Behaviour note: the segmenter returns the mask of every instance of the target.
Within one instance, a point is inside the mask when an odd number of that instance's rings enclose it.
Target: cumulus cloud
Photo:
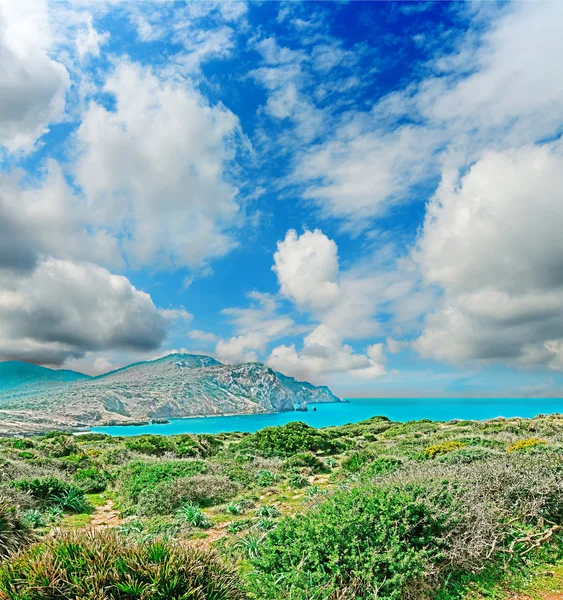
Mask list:
[[[70,77],[64,65],[48,56],[51,43],[46,2],[39,0],[28,2],[21,2],[17,0],[6,0],[0,7],[0,101],[0,143],[10,151],[30,151],[39,137],[47,131],[49,124],[59,121],[62,117],[65,104],[65,96],[70,84]]]
[[[113,235],[122,239],[121,248],[130,263],[136,266],[151,264],[163,267],[199,267],[208,259],[223,255],[237,244],[230,232],[238,217],[237,189],[226,179],[226,164],[234,156],[233,138],[238,127],[238,119],[222,105],[210,106],[190,84],[159,79],[151,70],[127,62],[120,65],[107,81],[103,89],[116,98],[116,110],[111,111],[96,103],[91,103],[77,132],[77,140],[81,153],[75,169],[77,180],[86,196],[93,220],[106,225]]]
[[[341,337],[334,331],[322,323],[304,338],[302,349],[297,351],[295,345],[281,345],[273,349],[266,362],[272,368],[300,380],[307,380],[317,383],[326,382],[327,377],[334,374],[345,372],[353,377],[365,379],[371,379],[385,374],[385,360],[381,343],[368,347],[366,355],[355,353],[351,346],[344,344]]]
[[[333,120],[336,125],[330,135],[320,143],[308,146],[294,157],[295,168],[290,180],[304,189],[303,196],[316,206],[323,217],[340,219],[345,230],[362,231],[369,227],[374,219],[387,212],[393,205],[411,201],[420,186],[433,184],[439,179],[441,166],[461,168],[471,164],[490,149],[500,151],[525,144],[534,143],[559,134],[563,120],[563,80],[558,75],[558,58],[563,52],[563,38],[560,34],[563,5],[556,2],[512,3],[490,10],[486,19],[479,13],[454,52],[433,60],[427,65],[430,75],[384,97],[369,111],[351,111]]]
[[[340,291],[337,281],[339,268],[338,263],[338,250],[336,244],[318,229],[312,232],[306,231],[298,237],[296,230],[288,230],[285,239],[277,244],[277,251],[274,255],[274,266],[272,267],[278,278],[281,293],[296,303],[299,307],[313,310],[325,308],[335,302],[339,295]]]
[[[445,360],[511,360],[525,364],[546,364],[555,368],[560,365],[560,342],[563,338],[563,279],[561,268],[563,261],[563,156],[561,142],[540,146],[529,146],[501,153],[489,152],[462,177],[447,173],[428,207],[423,230],[414,255],[426,280],[441,287],[444,296],[438,308],[427,316],[422,334],[413,344],[423,355]]]
[[[90,14],[85,26],[78,34],[76,38],[76,50],[79,58],[82,60],[88,55],[96,57],[100,56],[100,47],[109,41],[109,32],[100,33],[94,28],[92,16]]]
[[[60,365],[69,358],[79,358],[89,351],[113,349],[144,351],[158,348],[166,335],[165,321],[155,307],[149,295],[138,290],[125,277],[111,274],[108,270],[90,263],[78,263],[50,258],[40,262],[29,275],[16,277],[9,273],[0,276],[0,358],[23,360],[45,364]]]

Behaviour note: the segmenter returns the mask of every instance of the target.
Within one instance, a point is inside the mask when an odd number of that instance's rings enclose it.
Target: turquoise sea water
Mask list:
[[[168,435],[183,433],[214,433],[238,431],[251,432],[269,426],[282,425],[292,421],[303,421],[314,427],[334,426],[361,421],[377,415],[385,416],[395,421],[405,422],[412,420],[427,419],[443,421],[454,419],[463,419],[476,420],[498,417],[532,417],[538,414],[563,412],[563,399],[555,398],[526,399],[518,398],[478,398],[474,399],[460,398],[389,398],[378,398],[374,399],[351,399],[349,403],[321,404],[311,405],[309,412],[292,412],[273,414],[173,419],[169,424],[159,425],[99,427],[91,430],[97,432],[127,436],[149,433]],[[314,405],[318,410],[312,411]]]

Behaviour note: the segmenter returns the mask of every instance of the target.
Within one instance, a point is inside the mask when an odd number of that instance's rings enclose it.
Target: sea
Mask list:
[[[293,421],[302,421],[315,428],[341,425],[358,422],[374,416],[384,416],[394,421],[402,422],[425,419],[436,421],[445,421],[454,419],[471,420],[479,420],[500,417],[518,417],[529,418],[540,414],[563,413],[563,399],[559,398],[365,398],[353,398],[344,403],[312,404],[307,412],[287,412],[272,414],[204,417],[173,419],[167,424],[157,424],[134,426],[113,426],[92,428],[91,431],[121,436],[130,436],[150,433],[154,434],[171,435],[185,433],[253,432],[265,427],[283,425]]]

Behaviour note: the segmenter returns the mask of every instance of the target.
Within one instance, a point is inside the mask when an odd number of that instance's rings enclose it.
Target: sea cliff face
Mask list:
[[[37,367],[30,368],[34,376],[28,383],[19,362],[17,384],[2,385],[0,378],[0,434],[35,432],[58,428],[74,428],[116,424],[137,424],[159,419],[199,416],[266,413],[290,411],[311,402],[340,402],[326,387],[320,387],[285,376],[260,363],[225,365],[208,356],[184,354],[173,354],[158,360],[134,364],[99,377],[53,377],[53,371],[46,369],[43,382]]]

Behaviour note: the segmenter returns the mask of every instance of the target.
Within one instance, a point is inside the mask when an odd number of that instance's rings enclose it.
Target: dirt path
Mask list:
[[[98,528],[116,527],[122,524],[122,520],[119,515],[119,513],[115,510],[114,505],[112,500],[107,500],[106,504],[96,507],[95,511],[92,516],[92,519],[89,524],[89,527]]]

